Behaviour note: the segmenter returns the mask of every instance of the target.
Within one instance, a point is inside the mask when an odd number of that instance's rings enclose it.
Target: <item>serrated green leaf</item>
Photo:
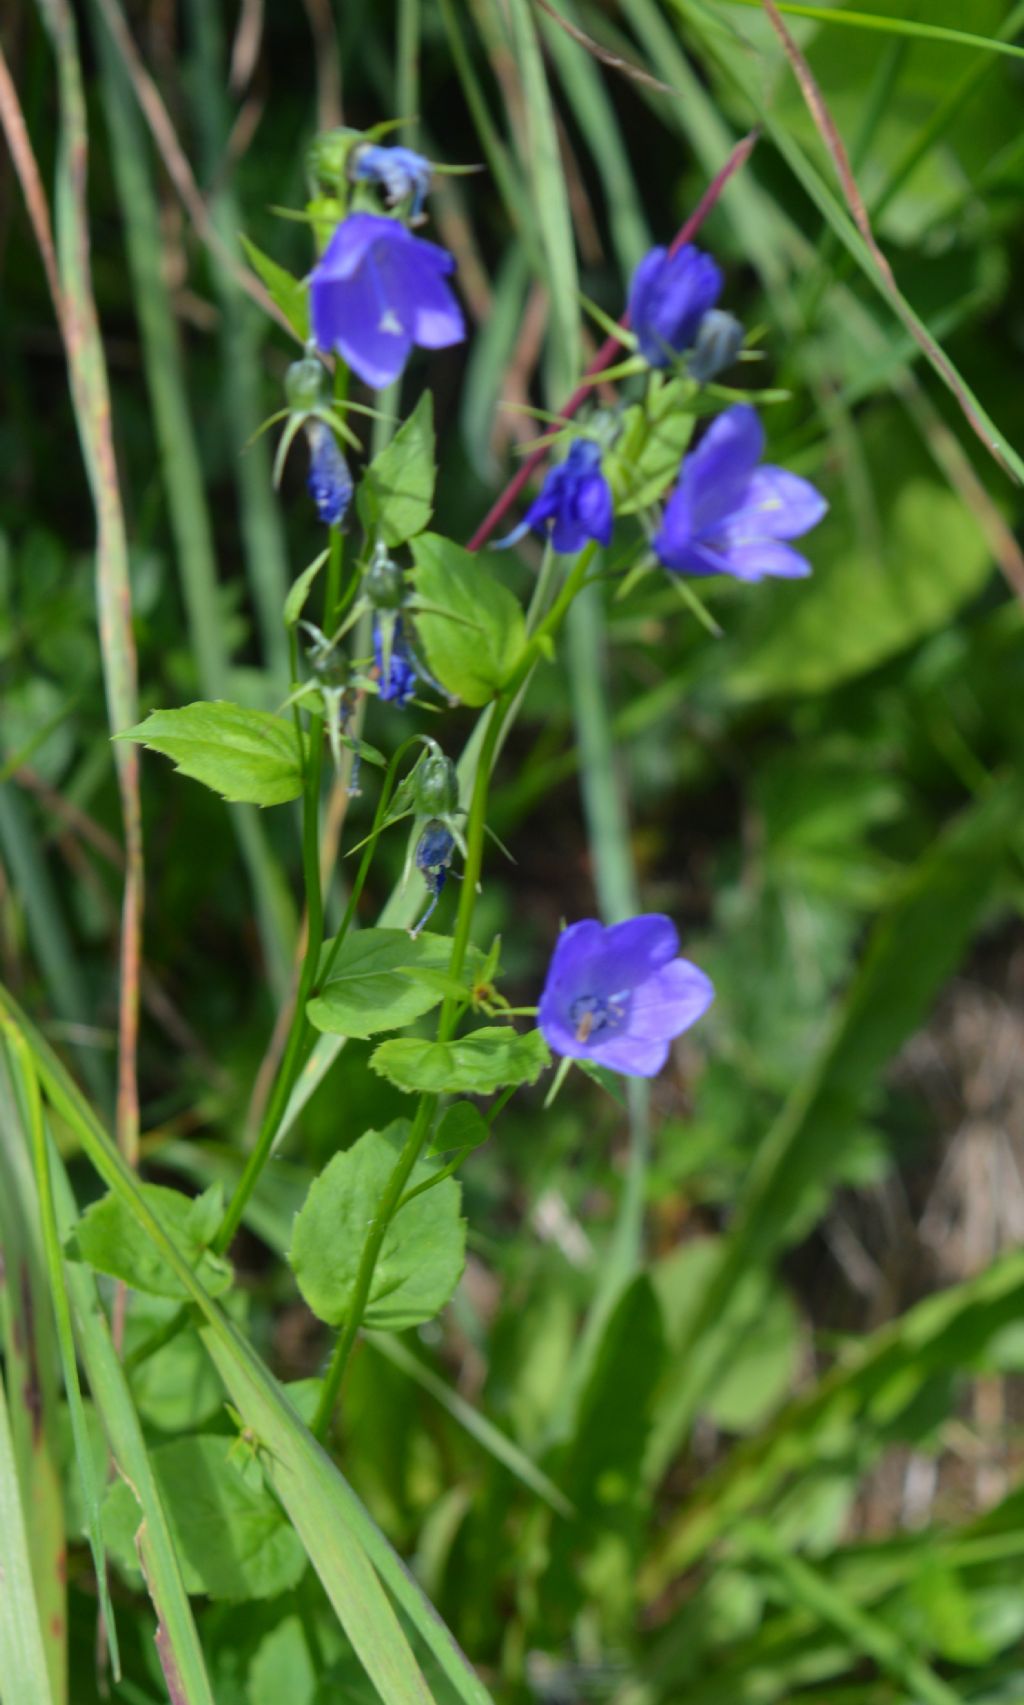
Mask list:
[[[265,1486],[262,1470],[253,1452],[228,1435],[189,1436],[156,1446],[151,1453],[153,1469],[166,1508],[187,1591],[231,1602],[272,1598],[295,1587],[307,1564],[304,1549],[279,1505]],[[104,1503],[103,1526],[111,1550],[128,1574],[138,1571],[135,1537],[142,1516],[128,1482],[119,1479],[111,1485]]]
[[[444,687],[468,706],[481,706],[497,695],[519,662],[525,646],[525,623],[520,604],[493,574],[484,555],[473,555],[439,535],[425,534],[413,542],[412,550],[416,565],[413,577],[416,594],[424,606],[416,615],[416,629],[431,671]]]
[[[299,797],[302,786],[298,739],[293,723],[273,714],[218,700],[196,702],[176,709],[152,711],[145,721],[115,737],[135,741],[170,758],[180,772],[204,784],[230,802],[269,806]]]
[[[490,1135],[490,1127],[474,1104],[464,1101],[457,1101],[446,1109],[430,1141],[430,1150],[436,1153],[473,1148],[487,1141]]]
[[[348,1316],[366,1235],[409,1130],[408,1121],[397,1120],[383,1132],[368,1131],[348,1150],[335,1156],[313,1185],[296,1220],[289,1258],[303,1297],[318,1318],[337,1326]],[[451,1178],[401,1206],[391,1222],[379,1254],[364,1324],[397,1332],[431,1319],[451,1297],[462,1271],[465,1247],[465,1223],[459,1216],[461,1190]],[[421,1159],[410,1176],[410,1189],[432,1176],[436,1167]]]
[[[71,1237],[68,1256],[122,1281],[138,1291],[164,1297],[183,1298],[189,1293],[158,1253],[148,1235],[121,1199],[109,1193],[87,1209]],[[139,1187],[149,1206],[199,1280],[213,1296],[229,1287],[232,1275],[229,1263],[205,1248],[205,1239],[215,1231],[223,1208],[221,1186],[212,1186],[198,1201],[166,1186],[143,1184]]]
[[[486,1027],[451,1042],[433,1042],[411,1038],[399,1038],[383,1043],[375,1050],[370,1062],[373,1069],[403,1090],[433,1093],[463,1093],[486,1094],[503,1087],[533,1083],[550,1062],[549,1050],[539,1030],[520,1034],[509,1026]]]
[[[264,253],[247,236],[241,235],[240,239],[247,258],[273,300],[303,343],[309,338],[309,298],[307,286]]]
[[[329,980],[319,996],[309,1002],[306,1010],[311,1023],[322,1032],[353,1037],[367,1037],[381,1031],[402,1028],[435,1007],[447,991],[426,978],[410,975],[409,971],[445,971],[450,963],[453,945],[450,938],[426,932],[413,939],[406,930],[380,928],[359,931],[348,936],[340,950]]]
[[[378,535],[389,548],[401,545],[424,530],[431,518],[436,472],[432,393],[428,389],[422,393],[412,414],[399,429],[389,444],[370,463],[358,488],[357,497],[358,513],[368,533]]]

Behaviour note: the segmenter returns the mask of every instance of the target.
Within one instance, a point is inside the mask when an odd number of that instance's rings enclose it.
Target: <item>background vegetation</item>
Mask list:
[[[661,579],[623,606],[587,599],[574,615],[564,669],[539,673],[500,769],[491,821],[517,861],[489,858],[478,939],[503,932],[506,993],[532,1002],[559,920],[638,904],[670,913],[719,991],[714,1009],[651,1088],[622,1106],[579,1078],[546,1115],[528,1092],[463,1173],[470,1264],[443,1322],[399,1340],[369,1333],[354,1366],[337,1461],[498,1699],[629,1705],[1016,1701],[1024,1696],[1020,1444],[1024,1359],[1021,766],[1024,759],[1024,562],[1015,539],[1024,435],[1021,98],[1024,7],[991,0],[786,8],[800,77],[765,10],[733,0],[416,0],[278,5],[92,0],[72,19],[61,0],[9,0],[0,38],[55,220],[75,392],[19,180],[10,93],[0,89],[11,154],[0,163],[2,537],[0,541],[0,965],[4,984],[97,1108],[131,1140],[133,1107],[116,1080],[119,939],[134,756],[111,757],[136,643],[140,712],[206,695],[275,709],[289,681],[278,613],[289,582],[320,546],[297,459],[274,497],[261,424],[295,350],[240,289],[241,232],[298,275],[309,266],[308,232],[273,211],[304,200],[304,150],[318,128],[403,117],[403,140],[484,175],[437,179],[433,231],[456,255],[471,340],[411,370],[404,408],[430,379],[442,448],[436,526],[469,537],[535,425],[507,405],[563,398],[580,292],[616,316],[639,255],[671,236],[743,134],[760,133],[700,237],[728,269],[727,306],[759,331],[772,458],[812,477],[830,496],[809,583],[713,588],[714,640]],[[171,1517],[145,1589],[118,1483],[103,1514],[124,1677],[109,1696],[140,1704],[168,1697],[152,1635],[159,1617],[186,1672],[181,1698],[250,1705],[416,1697],[366,1680],[327,1600],[363,1604],[340,1542],[325,1591],[286,1521],[257,1534],[218,1503],[230,1451],[293,1465],[269,1396],[255,1398],[209,1322],[118,1382],[79,1267],[67,1263],[86,1396],[63,1399],[27,1149],[38,1061],[10,1042],[0,1137],[0,1242],[4,1256],[0,1528],[20,1504],[33,1515],[35,1553],[17,1588],[36,1600],[52,1697],[96,1700],[97,1575],[80,1488],[88,1438],[98,1499],[110,1440],[124,1476],[151,1477]],[[139,1150],[147,1177],[180,1186],[230,1180],[265,1093],[268,1042],[292,975],[299,878],[289,815],[230,808],[149,758],[140,765],[146,906],[139,1046]],[[239,1241],[239,1323],[280,1379],[315,1375],[326,1344],[279,1258],[311,1175],[398,1104],[353,1045],[301,1111]],[[79,1208],[101,1193],[96,1133],[68,1087],[53,1130]],[[466,1693],[380,1552],[374,1554],[438,1700]],[[879,269],[808,95],[808,64],[843,142],[893,281]],[[81,249],[85,211],[126,543],[122,554]],[[373,918],[400,872],[399,838],[375,862],[364,911]],[[69,1530],[66,1642],[54,1560],[62,1479]],[[305,1496],[342,1533],[343,1506],[305,1461]],[[398,712],[374,705],[369,738],[391,750],[406,733]],[[199,1431],[211,1443],[207,1505],[181,1440]],[[128,1358],[174,1307],[129,1310]],[[167,1611],[181,1560],[199,1642]],[[13,1683],[22,1658],[0,1644],[0,1698],[39,1701]],[[75,204],[76,143],[88,133],[88,203]],[[369,789],[345,829],[365,834],[375,802]],[[73,1217],[57,1167],[57,1219]]]

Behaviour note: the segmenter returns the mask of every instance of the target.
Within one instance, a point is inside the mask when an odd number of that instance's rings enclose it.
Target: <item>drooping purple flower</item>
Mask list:
[[[723,287],[723,274],[715,261],[693,245],[685,245],[672,256],[664,246],[651,250],[638,265],[633,277],[629,299],[630,326],[636,336],[641,354],[651,367],[662,368],[670,364],[673,355],[693,345],[702,318],[716,303]]]
[[[550,1047],[561,1055],[591,1061],[627,1075],[652,1077],[665,1065],[671,1039],[688,1029],[710,1006],[714,991],[708,976],[679,955],[679,939],[673,922],[662,914],[646,914],[606,928],[594,919],[570,925],[558,938],[538,1008],[538,1025]]]
[[[384,146],[368,143],[357,148],[351,157],[349,174],[353,180],[373,182],[382,188],[388,205],[393,206],[412,197],[411,213],[414,218],[421,212],[429,186],[432,169],[431,164],[426,158],[412,150],[401,146]]]
[[[564,554],[576,554],[590,539],[607,546],[611,539],[614,517],[611,489],[601,469],[602,448],[591,440],[575,439],[566,460],[551,469],[520,524],[491,548],[506,548],[518,542],[530,528],[550,536],[555,551]]]
[[[385,668],[385,643],[381,616],[376,612],[373,624],[373,638],[374,656],[379,676],[378,694],[381,700],[394,702],[400,707],[406,706],[414,695],[418,672],[414,658],[404,634],[401,616],[394,617],[389,654]]]
[[[415,850],[415,862],[422,875],[431,898],[425,913],[410,933],[415,938],[423,928],[435,909],[446,882],[455,849],[454,839],[446,824],[438,819],[431,819],[425,825]]]
[[[353,494],[353,480],[345,457],[338,445],[334,434],[328,426],[318,419],[307,421],[305,428],[310,455],[310,461],[307,485],[321,521],[328,526],[340,526],[348,509]]]
[[[400,221],[381,215],[359,212],[348,215],[339,225],[311,277],[311,322],[316,345],[324,352],[337,351],[366,384],[380,390],[400,376],[413,346],[438,349],[461,342],[466,334],[462,313],[446,281],[454,269],[454,258],[441,247],[412,235]]]
[[[667,500],[660,529],[651,542],[661,562],[673,572],[702,576],[724,573],[751,582],[770,576],[801,578],[812,572],[806,559],[782,541],[800,536],[816,525],[827,511],[827,502],[810,482],[774,465],[758,466],[764,447],[764,429],[753,406],[738,403],[716,418],[695,450],[684,456],[678,482]]]

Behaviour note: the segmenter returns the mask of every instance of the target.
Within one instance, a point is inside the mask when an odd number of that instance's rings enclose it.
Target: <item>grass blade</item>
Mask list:
[[[843,209],[807,155],[762,100],[756,79],[741,69],[739,57],[727,55],[703,5],[692,0],[671,0],[673,9],[698,29],[709,53],[715,57],[732,80],[742,89],[788,166],[858,266],[906,328],[939,377],[950,390],[969,423],[990,454],[1018,484],[1024,482],[1024,461],[1009,443],[953,363],[896,285],[888,262],[875,241],[866,220],[862,225]],[[836,154],[837,133],[830,127],[827,141],[848,192],[852,176],[839,162],[846,153]],[[821,96],[811,108],[818,123],[827,123]],[[807,74],[801,71],[801,86],[807,100],[810,90]],[[850,204],[861,211],[858,199]],[[764,0],[769,10],[773,0]]]
[[[1024,48],[995,37],[989,37],[947,26],[929,24],[913,19],[894,17],[888,14],[869,14],[838,7],[834,8],[801,3],[796,0],[777,0],[778,12],[829,24],[945,43],[967,49],[1024,58]],[[755,8],[762,6],[763,0],[730,0],[730,3]]]
[[[203,1317],[201,1336],[235,1404],[265,1449],[266,1472],[303,1542],[358,1656],[388,1705],[423,1705],[431,1698],[402,1629],[380,1583],[385,1583],[465,1705],[490,1705],[489,1695],[424,1594],[335,1465],[305,1427],[277,1383],[246,1340],[211,1299],[150,1209],[133,1173],[60,1062],[6,991],[0,986],[0,1008],[25,1041],[48,1100],[74,1130],[94,1168],[112,1191],[127,1205],[184,1286]]]
[[[121,204],[145,368],[183,593],[202,696],[213,699],[230,696],[230,660],[224,643],[213,534],[201,464],[185,382],[181,342],[165,276],[159,228],[159,213],[145,136],[104,9],[97,4],[97,35],[104,90],[104,111],[110,132],[113,172]],[[297,923],[284,880],[276,868],[256,809],[238,806],[228,814],[250,873],[266,964],[277,999],[283,999],[291,982],[291,950]],[[278,604],[277,630],[283,634]]]
[[[49,1147],[44,1123],[39,1084],[30,1048],[15,1024],[3,1023],[14,1074],[18,1080],[35,1176],[41,1225],[43,1253],[56,1325],[56,1335],[86,1519],[86,1528],[94,1566],[101,1613],[114,1679],[121,1679],[116,1625],[110,1595],[100,1517],[101,1494],[90,1444],[78,1372],[70,1310],[64,1279],[63,1263],[51,1185]]]
[[[56,1356],[52,1316],[38,1243],[38,1218],[31,1169],[25,1147],[13,1137],[18,1120],[8,1116],[0,1143],[0,1269],[0,1344],[10,1395],[9,1420],[17,1476],[25,1507],[33,1513],[27,1536],[37,1609],[54,1698],[63,1702],[67,1697],[67,1567],[64,1510],[56,1426]],[[6,1056],[0,1050],[0,1097],[13,1115],[13,1087],[6,1069]]]
[[[52,1691],[33,1586],[25,1514],[17,1474],[2,1371],[0,1374],[0,1579],[4,1585],[0,1597],[0,1674],[2,1678],[4,1705],[56,1705],[56,1697]]]
[[[511,0],[510,13],[514,45],[526,110],[526,132],[523,142],[524,166],[532,192],[532,201],[544,257],[546,280],[551,294],[552,322],[549,344],[549,394],[562,394],[575,380],[578,368],[579,350],[578,281],[572,219],[552,103],[534,17],[527,0]]]
[[[784,1243],[795,1207],[809,1183],[828,1174],[837,1134],[849,1129],[885,1062],[917,1024],[937,988],[954,971],[1001,870],[1020,815],[1020,789],[1013,780],[1003,782],[957,820],[910,872],[899,897],[877,925],[865,956],[821,1050],[762,1143],[751,1166],[722,1256],[680,1347],[648,1462],[652,1477],[660,1478],[690,1424],[708,1376],[708,1353],[718,1369],[729,1352],[729,1330],[711,1331],[725,1319],[741,1274],[768,1262]],[[700,1340],[714,1338],[713,1351],[699,1355]]]
[[[58,68],[60,135],[57,175],[57,255],[62,295],[54,302],[66,351],[74,409],[97,523],[96,576],[100,639],[110,732],[115,735],[138,721],[136,667],[127,541],[113,441],[108,375],[91,283],[89,218],[86,200],[87,129],[85,103],[74,18],[66,0],[39,0],[40,13],[52,39]],[[128,1159],[135,1161],[138,1145],[138,1090],[136,1074],[143,894],[143,852],[137,749],[122,741],[114,749],[125,843],[125,878],[121,921],[117,1137]]]

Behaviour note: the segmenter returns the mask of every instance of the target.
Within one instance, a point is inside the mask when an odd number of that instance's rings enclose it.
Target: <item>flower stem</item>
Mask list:
[[[580,554],[547,616],[541,620],[518,665],[502,693],[485,714],[487,721],[476,770],[466,832],[466,857],[448,976],[457,981],[462,973],[469,944],[485,841],[487,804],[492,770],[507,720],[515,707],[518,693],[540,657],[545,653],[565,614],[584,583],[597,546],[590,544]],[[312,1429],[318,1439],[326,1436],[368,1301],[377,1261],[390,1223],[402,1203],[406,1185],[426,1141],[438,1099],[436,1094],[421,1095],[409,1136],[390,1175],[362,1251],[351,1306],[333,1352]],[[449,1040],[461,1006],[457,996],[448,993],[442,1007],[437,1034],[439,1042]]]
[[[307,942],[286,1046],[255,1144],[251,1151],[212,1245],[216,1253],[228,1249],[272,1148],[282,1116],[301,1066],[307,1025],[306,1006],[317,974],[323,939],[323,908],[319,868],[319,816],[324,735],[318,720],[314,722],[303,800],[303,873],[307,906]]]
[[[363,1248],[348,1316],[336,1343],[312,1426],[313,1434],[321,1440],[327,1432],[352,1350],[367,1306],[376,1266],[387,1231],[423,1145],[437,1101],[435,1095],[423,1095],[420,1099],[415,1118],[398,1160],[389,1178]]]
[[[319,718],[311,718],[310,748],[304,771],[302,841],[302,860],[307,920],[306,945],[287,1042],[255,1143],[247,1160],[211,1247],[220,1254],[228,1248],[271,1151],[296,1080],[304,1062],[308,1023],[305,1009],[316,982],[323,943],[324,911],[319,862],[321,784],[325,730]],[[339,528],[331,528],[324,619],[341,583],[344,538]]]

